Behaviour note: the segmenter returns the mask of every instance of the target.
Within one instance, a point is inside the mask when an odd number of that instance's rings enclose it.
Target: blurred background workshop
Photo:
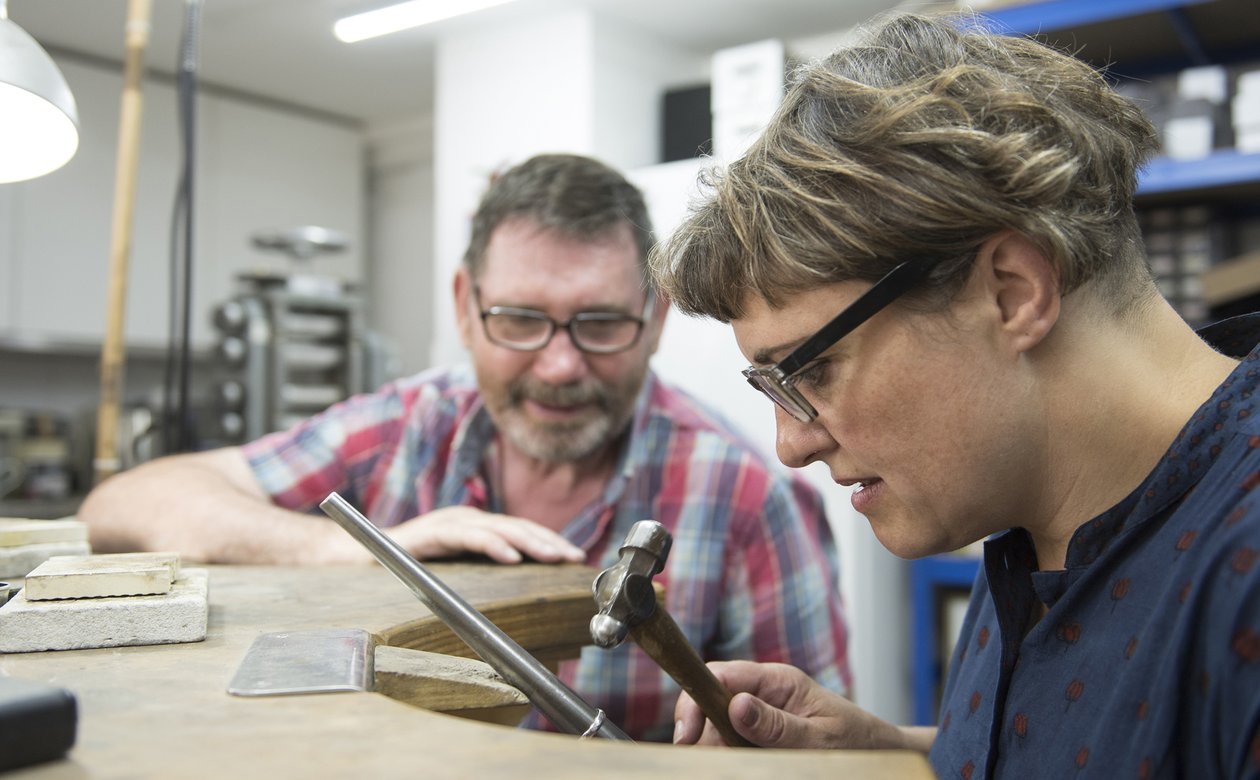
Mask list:
[[[643,191],[659,237],[681,222],[702,168],[736,158],[773,113],[793,64],[825,55],[848,39],[854,27],[886,11],[944,9],[955,3],[904,0],[465,0],[431,20],[359,40],[337,20],[387,4],[377,0],[152,0],[144,27],[129,23],[128,0],[8,0],[0,65],[0,502],[0,516],[50,521],[72,516],[96,480],[159,456],[245,443],[389,380],[463,359],[449,288],[469,238],[469,219],[491,175],[538,152],[562,150],[596,157],[621,170]],[[1010,34],[1035,35],[1109,71],[1119,90],[1137,100],[1160,130],[1162,154],[1143,170],[1136,199],[1150,263],[1164,296],[1194,325],[1260,307],[1260,10],[1253,0],[958,0]],[[804,472],[822,488],[837,544],[856,702],[894,723],[929,723],[978,561],[974,550],[904,562],[882,548],[823,467]],[[774,460],[774,421],[764,400],[731,378],[746,364],[725,324],[672,315],[651,366],[661,377],[721,407]],[[49,85],[48,129],[26,126],[9,94]],[[19,52],[21,30],[34,41]]]

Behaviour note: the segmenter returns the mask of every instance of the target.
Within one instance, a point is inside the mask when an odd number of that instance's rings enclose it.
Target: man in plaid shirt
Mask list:
[[[175,549],[190,558],[220,562],[323,563],[372,560],[366,551],[334,525],[309,517],[330,491],[338,491],[420,560],[477,552],[500,562],[569,561],[605,568],[618,560],[618,545],[634,522],[648,517],[663,523],[675,540],[663,575],[667,609],[706,660],[742,658],[799,665],[828,688],[844,693],[849,684],[845,629],[836,591],[835,551],[819,497],[807,484],[767,465],[754,448],[700,403],[656,379],[647,366],[661,333],[669,303],[646,285],[646,256],[653,240],[642,195],[619,174],[595,160],[571,155],[544,155],[513,168],[493,181],[474,218],[472,237],[454,286],[458,327],[473,367],[427,371],[341,403],[295,427],[240,447],[161,459],[109,480],[90,495],[81,510],[96,549]],[[591,648],[559,670],[562,679],[636,739],[669,740],[678,686],[630,642],[612,651]],[[549,727],[535,711],[526,724]]]

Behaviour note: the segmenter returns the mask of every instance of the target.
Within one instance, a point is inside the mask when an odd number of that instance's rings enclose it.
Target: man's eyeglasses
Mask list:
[[[578,349],[588,353],[603,354],[617,353],[631,348],[637,342],[646,320],[651,318],[655,297],[649,289],[641,317],[616,312],[581,312],[561,323],[539,310],[500,306],[481,308],[478,288],[474,287],[474,295],[487,338],[497,345],[520,351],[535,351],[544,348],[550,341],[558,328],[566,329],[572,342]]]
[[[799,421],[809,423],[817,417],[817,412],[795,386],[798,373],[817,357],[908,290],[924,276],[929,269],[929,265],[921,262],[903,262],[891,270],[868,290],[779,363],[767,368],[750,367],[741,372],[752,386],[763,393]]]

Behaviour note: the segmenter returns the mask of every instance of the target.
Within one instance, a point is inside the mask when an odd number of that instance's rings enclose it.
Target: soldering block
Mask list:
[[[208,571],[204,569],[184,569],[168,593],[157,595],[74,599],[51,601],[29,601],[20,590],[0,611],[0,652],[9,653],[194,642],[205,640],[208,616]]]
[[[141,595],[155,595],[169,592],[178,575],[180,558],[177,552],[146,552],[79,556],[55,556],[41,564],[26,576],[24,591],[25,597],[32,601]]]
[[[0,578],[19,578],[24,577],[38,566],[52,557],[64,555],[86,555],[90,553],[90,546],[86,540],[76,542],[59,542],[32,544],[10,547],[0,547]]]
[[[8,548],[39,544],[68,543],[86,543],[88,539],[87,525],[75,519],[44,520],[8,517],[0,517],[0,548]]]

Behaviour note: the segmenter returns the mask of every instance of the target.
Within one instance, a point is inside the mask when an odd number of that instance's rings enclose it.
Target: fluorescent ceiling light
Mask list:
[[[340,19],[334,25],[334,34],[340,40],[348,43],[388,34],[507,3],[512,0],[411,0],[402,3]]]

